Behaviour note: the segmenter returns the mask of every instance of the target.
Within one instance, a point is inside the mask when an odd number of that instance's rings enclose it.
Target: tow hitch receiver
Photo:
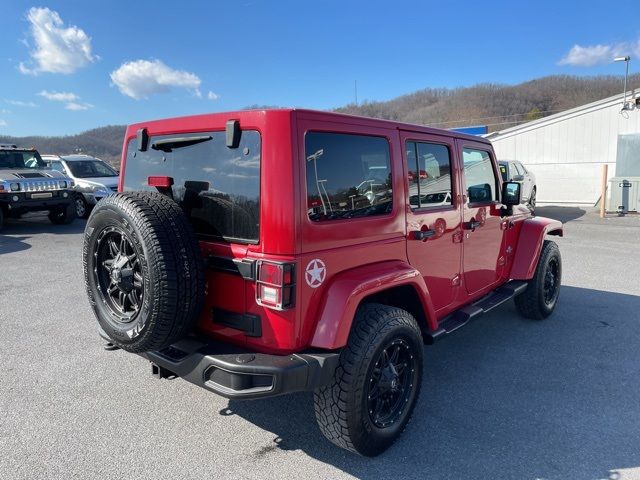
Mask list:
[[[177,375],[169,370],[154,363],[151,363],[151,372],[153,376],[159,379],[173,379],[177,378]]]

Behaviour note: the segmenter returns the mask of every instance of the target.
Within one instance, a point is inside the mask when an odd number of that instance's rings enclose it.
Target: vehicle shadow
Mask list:
[[[579,207],[559,206],[540,206],[535,209],[536,216],[546,217],[561,221],[561,222],[566,223],[578,219],[587,213],[585,209]]]
[[[31,237],[27,236],[7,236],[3,234],[0,234],[0,255],[10,253],[31,249],[31,245],[25,241]]]
[[[377,458],[363,458],[335,447],[323,438],[315,423],[312,394],[307,393],[253,401],[230,401],[220,415],[238,415],[261,428],[274,433],[273,443],[254,453],[258,458],[278,449],[301,450],[313,458],[332,465],[358,478],[505,478],[586,479],[621,478],[617,472],[622,469],[640,469],[640,381],[640,357],[634,353],[640,350],[640,296],[630,295],[564,286],[556,313],[546,321],[532,321],[520,318],[512,304],[502,307],[426,350],[425,373],[421,396],[412,420],[401,439],[389,450]]]
[[[0,255],[22,251],[30,249],[31,245],[28,240],[34,235],[46,233],[60,235],[82,233],[85,227],[86,221],[81,219],[77,219],[69,225],[55,225],[50,223],[46,215],[33,215],[17,219],[5,219],[4,225],[0,233]]]
[[[15,235],[49,233],[50,234],[72,234],[84,232],[86,221],[82,219],[75,219],[71,224],[65,225],[56,225],[51,223],[48,219],[46,215],[33,215],[23,217],[19,219],[6,219],[1,234],[4,235]]]

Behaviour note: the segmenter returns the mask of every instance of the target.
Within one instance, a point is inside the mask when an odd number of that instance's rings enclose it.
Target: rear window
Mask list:
[[[225,132],[213,132],[156,136],[150,138],[148,151],[138,152],[136,138],[129,142],[124,177],[124,190],[155,190],[147,185],[149,176],[168,176],[173,178],[174,184],[172,188],[174,198],[188,215],[198,235],[206,237],[244,243],[257,243],[259,238],[260,176],[261,135],[255,130],[242,130],[239,148],[231,149],[226,146]]]
[[[339,219],[359,218],[390,213],[392,208],[392,188],[389,142],[384,137],[318,132],[308,132],[305,137],[305,153],[308,215],[311,220],[316,222]]]

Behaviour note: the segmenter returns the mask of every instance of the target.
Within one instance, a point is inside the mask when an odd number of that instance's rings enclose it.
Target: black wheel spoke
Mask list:
[[[402,418],[406,403],[414,388],[414,372],[416,368],[415,361],[408,343],[403,340],[395,340],[382,350],[376,363],[371,370],[367,384],[367,402],[370,419],[377,428],[387,428]]]
[[[99,237],[96,253],[96,268],[95,273],[100,286],[99,291],[103,296],[103,302],[112,310],[114,318],[120,322],[127,323],[133,320],[141,309],[144,289],[142,266],[139,255],[127,234],[117,228],[112,227]]]
[[[108,291],[109,295],[113,295],[117,290],[118,292],[118,288],[117,284],[113,283],[112,283],[108,289]]]
[[[115,240],[111,237],[110,236],[108,240],[108,244],[111,254],[112,258],[114,258],[119,254],[119,250],[117,244],[116,246]]]

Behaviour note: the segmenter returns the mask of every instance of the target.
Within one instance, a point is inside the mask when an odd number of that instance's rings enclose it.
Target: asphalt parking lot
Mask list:
[[[341,451],[323,439],[315,423],[310,393],[250,402],[227,401],[181,380],[155,380],[145,360],[122,351],[104,352],[84,292],[80,255],[84,221],[67,226],[52,226],[44,216],[9,222],[0,237],[0,479],[68,478],[281,478],[422,478],[565,479],[640,478],[640,217],[601,219],[579,208],[539,208],[539,213],[567,220],[565,238],[558,239],[564,263],[563,286],[556,312],[548,321],[534,322],[520,318],[510,303],[426,350],[426,374],[420,400],[406,433],[386,454],[372,460]]]

